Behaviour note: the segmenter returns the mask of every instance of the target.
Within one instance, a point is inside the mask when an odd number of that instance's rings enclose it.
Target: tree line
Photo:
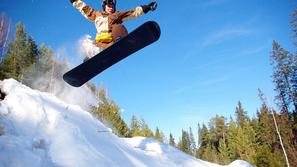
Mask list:
[[[153,132],[143,118],[132,117],[129,126],[124,120],[121,115],[121,108],[108,96],[104,87],[97,88],[94,84],[88,83],[89,87],[98,98],[98,107],[92,107],[91,113],[98,119],[110,127],[118,135],[122,137],[144,136],[157,139],[161,142],[167,143],[189,154],[201,159],[221,164],[227,164],[237,159],[245,160],[257,166],[297,166],[297,61],[297,52],[291,53],[281,46],[277,41],[273,41],[270,57],[273,70],[272,77],[275,88],[276,96],[273,101],[279,106],[275,109],[268,103],[264,94],[259,90],[259,99],[262,103],[257,112],[256,116],[250,118],[242,105],[240,100],[235,108],[235,118],[216,115],[206,124],[198,124],[198,132],[193,132],[191,127],[187,130],[181,130],[181,136],[177,142],[171,133],[167,139],[164,134],[157,126]],[[66,62],[55,60],[53,52],[50,48],[43,44],[37,45],[33,37],[27,35],[23,25],[20,23],[16,25],[16,31],[12,40],[7,43],[8,26],[1,28],[1,34],[6,34],[0,36],[1,47],[0,80],[7,78],[13,78],[33,88],[37,85],[34,79],[40,76],[49,75],[47,82],[43,82],[43,91],[49,91],[52,80],[62,78],[62,72],[68,68]],[[297,36],[297,9],[293,11],[291,24],[295,40]],[[297,47],[297,41],[293,44]],[[195,138],[196,134],[198,137],[196,142]],[[6,21],[0,20],[0,23]]]
[[[1,49],[0,76],[0,80],[8,78],[12,78],[24,84],[33,88],[38,88],[43,91],[50,91],[52,82],[55,80],[61,79],[63,73],[68,67],[65,61],[59,61],[55,59],[52,49],[44,44],[37,45],[33,37],[27,34],[24,26],[21,22],[16,25],[16,30],[12,39],[9,42],[8,37],[10,35],[6,34],[11,31],[7,29],[11,26],[0,29],[1,31],[0,41],[6,41],[1,43]],[[4,16],[0,16],[0,22],[3,22],[3,25],[9,25],[5,24],[6,20]],[[43,78],[43,81],[37,80],[39,78]]]
[[[130,125],[129,127],[127,124],[121,116],[121,110],[119,106],[109,97],[108,96],[106,92],[107,92],[103,85],[99,89],[95,90],[98,91],[98,106],[92,108],[91,112],[95,117],[108,126],[112,129],[114,133],[121,137],[128,137],[141,136],[145,137],[154,138],[160,141],[160,142],[164,142],[165,138],[164,134],[157,126],[155,130],[156,131],[151,130],[149,126],[144,119],[145,118],[137,118],[134,114],[131,118]]]
[[[263,92],[259,88],[259,99],[262,103],[254,117],[250,118],[244,108],[240,100],[235,108],[235,119],[231,116],[228,118],[217,115],[210,120],[207,124],[198,125],[198,132],[193,132],[191,127],[187,130],[183,130],[177,143],[171,133],[167,139],[161,131],[157,127],[154,134],[142,117],[140,121],[136,116],[132,116],[130,126],[127,126],[125,122],[121,119],[120,110],[114,101],[107,98],[104,88],[100,88],[99,99],[100,107],[95,109],[93,112],[101,121],[111,123],[118,135],[126,137],[141,136],[155,138],[164,143],[167,143],[186,153],[201,159],[224,165],[228,164],[235,160],[240,159],[245,160],[257,166],[297,166],[297,119],[296,115],[297,83],[297,55],[291,53],[283,48],[275,41],[272,42],[272,51],[270,56],[273,69],[272,77],[277,95],[274,100],[278,106],[278,111],[270,106]],[[198,140],[194,140],[197,134]]]
[[[272,77],[275,88],[276,95],[274,101],[277,105],[277,109],[273,108],[269,103],[263,92],[259,89],[259,99],[262,103],[255,117],[249,118],[240,101],[235,109],[235,121],[231,116],[228,120],[223,116],[215,116],[206,124],[198,125],[198,144],[196,148],[191,149],[191,142],[189,139],[191,132],[187,132],[186,139],[181,138],[188,142],[182,148],[182,150],[201,159],[221,164],[227,164],[237,159],[245,160],[257,166],[276,166],[297,166],[297,78],[297,52],[293,53],[282,47],[277,41],[272,41],[272,50],[270,56],[271,64],[273,68]],[[297,9],[295,9],[292,15],[291,25],[293,32],[292,38],[296,39],[297,35]],[[296,40],[293,45],[297,46]]]

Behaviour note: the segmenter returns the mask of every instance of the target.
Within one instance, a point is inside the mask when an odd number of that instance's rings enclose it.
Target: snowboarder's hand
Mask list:
[[[77,1],[78,0],[70,0],[71,3],[73,3]]]
[[[147,5],[149,6],[151,11],[154,11],[157,7],[157,3],[156,2],[152,2]]]
[[[144,13],[147,13],[149,11],[154,11],[157,7],[157,3],[156,2],[152,2],[147,5],[145,5],[141,6],[143,10]]]

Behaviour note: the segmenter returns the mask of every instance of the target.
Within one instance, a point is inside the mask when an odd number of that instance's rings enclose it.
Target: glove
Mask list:
[[[157,3],[156,2],[152,2],[147,5],[145,5],[141,6],[143,10],[144,13],[147,13],[149,11],[154,11],[157,7]]]
[[[156,2],[152,2],[147,6],[149,6],[151,11],[154,11],[157,7],[157,3]]]
[[[72,4],[78,0],[70,0],[70,1]]]

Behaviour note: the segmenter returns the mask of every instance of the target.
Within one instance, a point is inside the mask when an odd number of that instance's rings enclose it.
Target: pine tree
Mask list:
[[[272,117],[266,105],[264,104],[263,103],[259,111],[257,111],[257,120],[256,118],[257,123],[254,124],[254,128],[258,139],[259,145],[256,149],[257,154],[255,160],[255,164],[258,166],[275,166],[274,161],[279,158],[277,158],[273,155],[273,151],[272,146],[275,141],[277,141],[275,132],[274,128],[270,127],[274,127]],[[261,90],[259,89],[258,88],[259,94],[259,98],[263,100],[264,96]]]
[[[219,142],[222,137],[223,141],[227,140],[226,139],[226,131],[225,118],[223,116],[219,116],[217,115],[211,119],[208,126],[209,126],[209,132],[208,137],[209,143],[212,147],[210,148],[214,148],[217,156],[219,149]],[[218,158],[216,157],[215,159],[217,160]]]
[[[244,110],[240,101],[239,100],[238,105],[236,108],[235,114],[236,113],[237,124],[242,127],[245,120],[247,120],[247,114],[245,110]]]
[[[117,135],[126,137],[129,136],[129,131],[128,127],[120,115],[120,109],[116,103],[112,100],[107,97],[104,87],[102,86],[99,91],[99,95],[98,97],[99,103],[98,107],[93,109],[92,113],[100,120],[105,124],[108,125],[110,125],[113,130]]]
[[[229,133],[229,138],[228,143],[229,141],[230,152],[232,152],[231,160],[239,158],[243,160],[245,160],[251,163],[255,163],[256,153],[256,149],[258,145],[257,142],[256,134],[253,128],[250,124],[248,120],[244,120],[244,122],[242,122],[242,126],[239,126],[235,127],[233,122],[230,122]]]
[[[42,91],[53,92],[52,87],[54,79],[55,80],[61,80],[62,77],[61,77],[67,66],[66,62],[58,61],[54,60],[54,55],[52,50],[43,44],[39,46],[37,46],[33,38],[29,36],[26,49],[27,53],[27,57],[25,63],[27,67],[23,69],[22,82],[27,85],[35,89],[38,89]]]
[[[287,51],[283,48],[275,41],[273,41],[273,48],[271,56],[271,65],[272,63],[274,69],[273,72],[273,81],[275,85],[275,90],[277,93],[276,100],[281,109],[286,112],[290,112],[291,104],[292,106],[293,104],[295,112],[297,108],[296,97],[297,96],[294,96],[296,93],[292,87],[291,78],[293,72],[292,67],[294,67],[293,56]]]
[[[34,39],[30,36],[29,36],[27,41],[26,44],[26,58],[24,60],[24,68],[28,68],[28,67],[32,66],[32,64],[36,63],[38,55],[39,54],[38,47]]]
[[[0,80],[2,80],[8,78],[13,78],[17,80],[19,80],[20,76],[20,68],[18,64],[18,63],[20,60],[20,59],[17,54],[15,50],[15,45],[14,43],[10,43],[8,49],[6,56],[3,59],[0,66]]]
[[[276,141],[277,141],[276,133],[275,128],[270,128],[274,126],[271,113],[270,112],[265,104],[262,104],[261,110],[257,112],[258,120],[258,127],[257,131],[260,141],[262,144],[266,144],[270,146]]]
[[[164,136],[163,132],[160,131],[158,127],[156,127],[155,134],[154,133],[154,138],[158,140],[163,143],[164,141]]]
[[[169,144],[174,147],[176,147],[175,139],[174,138],[172,134],[170,132],[169,139]]]
[[[189,133],[186,131],[182,130],[182,136],[178,144],[178,149],[188,154],[191,154],[190,141]]]
[[[52,49],[49,48],[44,45],[46,44],[41,44],[39,47],[39,55],[37,63],[37,70],[40,71],[41,74],[43,74],[47,73],[52,69],[53,53]]]
[[[238,140],[237,138],[238,134],[237,127],[235,121],[231,118],[229,123],[228,134],[227,132],[228,147],[230,150],[230,154],[229,156],[231,161],[233,161],[239,158],[239,155],[237,149],[238,149],[237,146],[237,140]]]
[[[130,133],[132,137],[137,136],[142,136],[142,132],[141,129],[140,124],[136,116],[133,115],[131,119],[130,129]]]
[[[197,147],[196,149],[196,143],[195,138],[192,131],[192,129],[190,126],[189,131],[189,137],[190,147],[190,151],[192,155],[195,155],[196,151]]]
[[[263,104],[262,103],[262,108],[266,109],[263,111],[267,110],[272,119],[274,129],[274,133],[271,133],[270,131],[270,135],[273,139],[273,136],[276,136],[276,139],[273,140],[274,143],[271,143],[271,147],[274,154],[275,155],[282,155],[282,152],[284,156],[277,156],[280,157],[279,160],[271,159],[270,160],[271,163],[276,164],[279,166],[285,166],[286,163],[288,167],[289,165],[289,163],[290,155],[288,159],[286,148],[285,150],[285,148],[283,143],[288,143],[283,141],[287,141],[288,137],[292,136],[290,135],[285,135],[285,139],[284,140],[281,134],[288,132],[288,129],[290,128],[281,128],[283,129],[282,131],[279,127],[280,124],[282,124],[287,127],[290,126],[290,122],[286,121],[285,122],[281,121],[277,121],[278,119],[276,118],[284,118],[289,115],[287,111],[284,111],[278,116],[272,107],[268,106],[268,101],[260,89],[259,92],[259,96]],[[290,129],[289,132],[291,132]],[[295,157],[294,154],[293,157]],[[269,141],[271,140],[266,140]]]
[[[32,82],[33,84],[34,80],[37,76],[33,75],[35,74],[35,70],[36,64],[39,54],[38,46],[36,44],[34,40],[30,35],[27,42],[26,50],[27,54],[27,57],[25,61],[24,62],[23,78],[22,79],[23,84],[27,85],[32,87]]]
[[[297,107],[297,96],[296,98],[297,92],[296,88],[297,86],[296,61],[297,57],[287,51],[283,48],[275,41],[273,41],[273,50],[271,56],[271,61],[274,69],[273,72],[273,80],[275,84],[275,89],[277,93],[276,99],[281,110],[280,113],[280,118],[281,123],[274,121],[276,124],[280,124],[278,134],[281,141],[281,146],[286,158],[287,164],[288,166],[290,161],[290,163],[297,164],[294,157],[296,157],[297,153],[297,122],[296,124],[297,117],[296,113]],[[285,145],[294,146],[288,148],[286,151]],[[272,111],[272,115],[274,116],[274,111]],[[284,133],[284,136],[279,135]]]
[[[218,156],[221,164],[224,165],[229,164],[230,162],[230,156],[229,158],[230,151],[227,145],[226,139],[225,141],[223,138],[220,138],[219,143],[218,154],[219,154]]]
[[[28,48],[29,44],[28,45],[27,37],[24,26],[21,24],[17,24],[16,26],[17,30],[15,34],[15,39],[16,53],[18,58],[19,56],[19,59],[17,63],[18,69],[17,73],[19,81],[23,79],[23,75],[27,67],[28,67],[32,64],[29,64],[28,58],[29,56],[29,52]]]
[[[198,158],[203,159],[204,152],[206,152],[207,146],[208,148],[209,140],[209,133],[207,128],[205,124],[203,124],[201,128],[199,124],[198,125],[198,148],[196,152],[196,155],[194,155]]]
[[[149,127],[147,123],[145,122],[144,118],[141,118],[140,121],[141,131],[142,129],[142,134],[144,137],[153,138],[154,136],[154,135],[152,131]]]
[[[245,121],[243,127],[243,136],[241,141],[242,141],[243,146],[242,150],[244,150],[244,154],[240,156],[245,158],[248,162],[255,163],[256,153],[256,149],[259,145],[258,141],[257,143],[257,138],[255,130],[254,130],[249,121]]]
[[[9,44],[7,53],[3,59],[0,66],[1,72],[0,76],[0,80],[7,78],[13,78],[19,81],[22,77],[22,73],[24,69],[25,66],[24,61],[26,58],[27,53],[26,52],[26,33],[24,29],[24,26],[20,23],[19,22],[16,26],[16,31],[14,35],[14,40]]]

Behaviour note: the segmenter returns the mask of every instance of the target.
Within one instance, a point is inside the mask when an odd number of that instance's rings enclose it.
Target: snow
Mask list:
[[[194,167],[221,167],[218,165],[197,159],[178,150],[168,145],[160,143],[156,140],[142,137],[126,138],[120,138],[113,134],[109,129],[96,119],[89,113],[77,105],[67,104],[51,94],[34,90],[12,79],[0,81],[0,90],[6,94],[5,100],[0,101],[0,127],[4,128],[4,133],[0,137],[0,167],[94,167]],[[238,160],[225,167],[251,167],[251,165],[244,161]]]
[[[82,54],[83,55],[90,58],[97,54],[103,50],[103,48],[100,48],[93,44],[93,41],[91,35],[85,35],[82,39],[81,38],[79,42],[80,44],[80,51]]]

